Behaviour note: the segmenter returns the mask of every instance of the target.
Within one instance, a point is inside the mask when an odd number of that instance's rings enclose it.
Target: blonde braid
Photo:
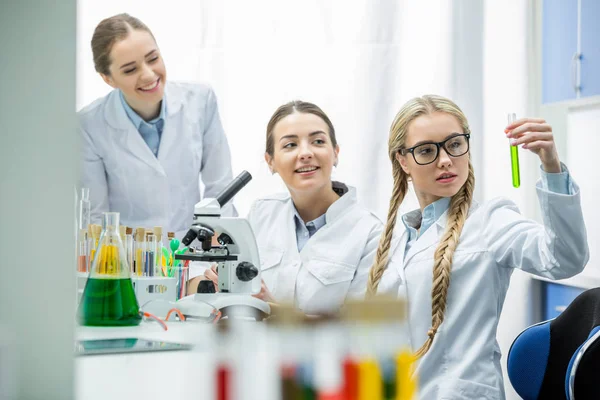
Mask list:
[[[447,301],[447,296],[450,283],[450,279],[453,256],[456,248],[459,242],[460,236],[470,208],[472,200],[475,181],[473,167],[469,161],[469,174],[465,183],[459,192],[452,197],[448,213],[447,224],[446,230],[440,241],[435,253],[433,272],[432,295],[432,325],[428,332],[428,338],[419,350],[413,355],[418,359],[427,353],[431,346],[438,329],[444,320]]]
[[[371,298],[376,294],[379,283],[387,266],[388,259],[391,241],[396,222],[398,209],[404,198],[408,189],[408,181],[406,175],[400,166],[397,160],[393,164],[393,170],[394,188],[390,202],[387,220],[385,230],[380,239],[374,263],[369,272],[366,297]]]

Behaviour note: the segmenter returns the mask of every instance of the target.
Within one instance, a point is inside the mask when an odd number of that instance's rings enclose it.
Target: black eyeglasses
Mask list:
[[[469,150],[469,142],[470,134],[456,134],[438,143],[431,142],[423,143],[407,149],[400,149],[399,151],[401,155],[406,155],[407,153],[411,153],[416,163],[420,165],[426,165],[432,163],[437,160],[441,148],[443,147],[447,154],[453,157],[458,157],[466,154]]]

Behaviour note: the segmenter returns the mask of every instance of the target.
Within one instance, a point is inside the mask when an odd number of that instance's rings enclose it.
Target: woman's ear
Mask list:
[[[339,145],[336,145],[334,149],[334,166],[337,167],[338,163],[338,157],[340,149]]]
[[[267,153],[265,153],[264,156],[266,162],[272,174],[275,174],[276,172],[274,168],[273,161],[273,157],[272,157]]]
[[[398,151],[395,156],[400,165],[404,172],[408,175],[410,175],[410,170],[407,161],[406,156],[403,155]]]
[[[102,78],[105,82],[106,83],[110,86],[114,88],[116,88],[114,81],[110,75],[105,75],[107,74],[100,73],[100,74]]]

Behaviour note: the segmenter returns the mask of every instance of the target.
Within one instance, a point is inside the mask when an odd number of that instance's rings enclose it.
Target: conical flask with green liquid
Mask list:
[[[104,216],[103,228],[91,267],[89,276],[81,298],[77,314],[79,324],[87,326],[131,326],[138,325],[142,319],[130,275],[130,271],[125,250],[119,234],[119,212],[106,212]]]

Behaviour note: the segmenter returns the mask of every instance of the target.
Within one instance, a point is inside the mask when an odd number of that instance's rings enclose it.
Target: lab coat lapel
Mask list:
[[[158,160],[154,155],[134,125],[129,119],[121,103],[118,91],[116,90],[111,93],[105,112],[105,120],[107,124],[117,131],[117,139],[123,147],[128,150],[131,154],[147,164],[154,169],[163,175],[166,175]]]
[[[395,257],[394,263],[401,277],[403,274],[405,254],[405,250],[408,239],[408,232],[404,228],[402,235],[398,238],[394,238],[392,244],[389,254],[390,259]]]
[[[174,126],[174,120],[172,119],[166,118],[161,136],[160,144],[158,154],[158,162],[162,165],[168,162],[170,157],[169,154],[173,147],[176,143],[176,138],[178,126]],[[178,128],[181,129],[181,127]]]
[[[403,263],[405,268],[415,256],[422,252],[428,250],[432,246],[438,243],[441,236],[445,228],[446,222],[447,210],[436,222],[433,226],[429,227],[425,233],[422,236],[418,238],[407,253]]]
[[[277,285],[277,291],[280,297],[282,296],[291,301],[295,301],[295,293],[297,276],[302,264],[300,255],[298,251],[294,215],[294,211],[292,199],[290,197],[282,216],[285,220],[282,225],[286,228],[283,239],[285,246],[284,264],[280,266],[286,271],[279,275],[279,281]],[[310,244],[310,242],[303,247],[304,251]]]
[[[173,117],[180,111],[181,105],[181,100],[175,95],[178,94],[170,90],[168,82],[165,91],[165,98],[167,103],[165,119],[158,153],[158,160],[162,166],[170,159],[170,153],[174,146],[176,145],[177,141],[178,130],[185,129],[185,127],[176,125],[175,122],[181,120]]]

